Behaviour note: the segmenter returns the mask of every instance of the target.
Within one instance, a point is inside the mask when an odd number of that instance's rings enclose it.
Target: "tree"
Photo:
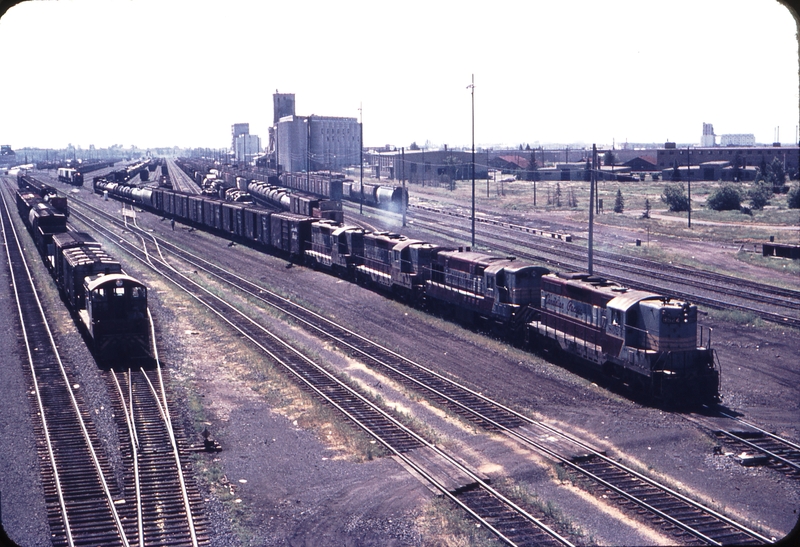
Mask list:
[[[608,150],[610,151],[606,151],[603,157],[603,161],[604,165],[609,165],[613,166],[614,165],[616,160],[615,156],[612,151]]]
[[[667,204],[669,211],[676,212],[689,211],[689,201],[688,197],[685,193],[685,189],[683,184],[672,184],[666,186],[661,197],[662,201]]]
[[[618,187],[618,193],[617,191],[614,207],[613,209],[614,213],[620,213],[620,214],[624,212],[624,199],[620,189]]]
[[[562,205],[561,199],[562,197],[562,192],[560,184],[560,182],[557,182],[557,184],[555,194],[555,203],[556,207],[561,207]]]
[[[415,141],[411,143],[409,147],[409,150],[420,150],[420,148]]]
[[[671,180],[674,182],[680,182],[681,178],[679,170],[677,164],[673,167],[673,170],[671,174]]]
[[[800,209],[800,183],[795,183],[791,188],[788,193],[787,198],[787,204],[789,208]]]
[[[782,161],[778,158],[776,156],[767,168],[767,179],[772,185],[774,192],[781,192],[785,184],[785,172]]]
[[[713,191],[707,201],[707,207],[715,211],[734,210],[740,210],[742,197],[737,187],[731,184],[727,184]]]
[[[758,182],[748,191],[748,196],[751,202],[752,209],[760,210],[769,203],[773,193],[770,185],[763,182]]]
[[[649,219],[651,215],[650,216],[651,210],[651,205],[649,199],[650,198],[646,198],[645,203],[645,210],[642,215],[642,218]]]

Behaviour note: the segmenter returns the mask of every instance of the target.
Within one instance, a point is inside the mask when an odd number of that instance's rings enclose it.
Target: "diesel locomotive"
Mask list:
[[[547,268],[515,258],[477,252],[467,248],[447,248],[392,232],[374,232],[324,219],[284,212],[277,212],[202,196],[177,193],[166,189],[136,188],[95,178],[95,191],[137,204],[156,213],[242,240],[307,264],[434,309],[447,311],[463,321],[490,326],[494,331],[537,348],[576,358],[661,404],[713,403],[719,400],[719,371],[710,341],[698,324],[697,306],[656,294],[634,290],[586,273],[553,273]]]

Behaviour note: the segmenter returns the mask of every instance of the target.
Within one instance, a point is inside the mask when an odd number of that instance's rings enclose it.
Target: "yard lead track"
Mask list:
[[[181,440],[184,435],[175,435],[169,416],[168,396],[163,390],[165,370],[128,370],[118,372],[112,370],[106,373],[105,378],[119,428],[122,455],[127,469],[134,470],[125,474],[125,491],[137,494],[128,496],[130,502],[126,504],[129,534],[143,545],[171,547],[176,546],[196,547],[209,544],[202,497],[194,483],[190,464],[180,459],[188,453]]]
[[[579,440],[551,427],[526,417],[476,392],[464,387],[365,338],[360,335],[255,284],[165,241],[160,241],[158,245],[189,263],[195,268],[217,277],[230,287],[234,287],[288,315],[314,332],[323,335],[345,350],[380,368],[399,381],[416,389],[425,391],[434,400],[488,430],[504,432],[521,443],[547,455],[591,480],[596,487],[612,489],[615,497],[623,505],[635,504],[637,512],[646,511],[654,521],[671,533],[677,529],[677,537],[690,536],[701,543],[715,545],[730,543],[744,544],[770,542],[768,538],[616,462]],[[537,441],[537,435],[521,431],[520,426],[536,428],[540,435],[555,435],[578,447],[587,457],[581,459],[583,465]],[[586,461],[600,462],[614,471],[600,470],[601,465],[593,465],[599,472],[593,473]],[[670,500],[665,509],[647,501],[657,496],[661,500]]]
[[[116,503],[122,499],[114,483],[109,484],[110,468],[103,452],[94,449],[100,444],[78,385],[72,380],[61,359],[43,309],[16,230],[12,222],[5,195],[1,191],[2,201],[2,217],[3,235],[33,388],[30,397],[41,421],[35,426],[41,472],[52,542],[54,546],[101,545],[106,546],[129,545]]]
[[[151,236],[156,246],[155,253],[149,254],[146,243],[143,250],[126,239],[122,239],[102,225],[73,209],[73,214],[113,239],[127,252],[176,285],[251,342],[274,362],[289,372],[304,389],[342,413],[351,423],[372,437],[407,466],[423,477],[444,496],[450,499],[508,545],[572,545],[569,541],[485,482],[481,477],[401,423],[387,412],[255,321],[171,266],[161,255],[161,247],[168,245],[149,234],[141,236],[143,244]],[[432,451],[474,481],[474,489],[484,493],[452,492],[429,472],[410,458],[407,453],[423,447]],[[115,223],[120,222],[105,212],[92,210]]]

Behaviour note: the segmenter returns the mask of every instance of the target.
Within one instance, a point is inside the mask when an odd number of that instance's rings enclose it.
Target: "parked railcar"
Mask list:
[[[27,174],[21,172],[17,176],[18,188],[21,190],[27,190],[33,192],[44,200],[49,202],[55,210],[62,213],[68,217],[69,213],[67,198],[59,195],[56,189]]]
[[[58,168],[57,175],[59,181],[78,186],[82,186],[84,182],[83,176],[80,172],[75,169],[71,168]]]
[[[58,211],[49,203],[30,191],[17,191],[17,206],[20,214],[30,231],[36,246],[43,258],[51,262],[53,253],[53,235],[67,231],[67,216]]]
[[[314,221],[314,219],[286,212],[275,212],[270,215],[270,243],[272,248],[281,252],[286,253],[291,257],[295,259],[302,259],[306,251],[310,248],[311,234],[311,225]]]

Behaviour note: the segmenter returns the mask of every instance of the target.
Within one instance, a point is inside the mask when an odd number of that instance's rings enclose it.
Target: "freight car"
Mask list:
[[[69,168],[59,168],[57,173],[59,181],[78,186],[82,186],[84,182],[83,176],[80,172],[75,169]]]
[[[514,258],[475,252],[468,248],[450,249],[390,232],[374,232],[288,212],[274,212],[197,196],[189,196],[158,189],[132,194],[99,182],[98,191],[105,187],[117,198],[126,199],[161,214],[239,238],[306,263],[435,310],[446,312],[468,323],[479,324],[530,347],[577,358],[602,373],[665,405],[684,403],[712,403],[719,400],[719,373],[710,340],[700,334],[698,344],[697,306],[656,294],[632,290],[588,274],[552,274],[547,268]]]
[[[67,198],[59,195],[55,188],[38,180],[31,176],[23,173],[18,173],[17,177],[18,187],[21,190],[27,190],[36,194],[44,200],[49,202],[56,211],[62,213],[68,217],[69,213]]]
[[[53,254],[53,235],[67,231],[67,220],[66,215],[58,211],[48,202],[29,190],[19,190],[16,194],[17,207],[20,215],[31,233],[36,247],[44,259],[49,261]]]
[[[17,191],[18,209],[66,302],[75,314],[82,329],[87,336],[97,360],[102,363],[150,358],[150,331],[147,316],[147,289],[141,282],[121,272],[121,265],[105,253],[99,243],[86,234],[67,231],[66,217],[61,213],[54,211],[49,203],[27,190]]]

